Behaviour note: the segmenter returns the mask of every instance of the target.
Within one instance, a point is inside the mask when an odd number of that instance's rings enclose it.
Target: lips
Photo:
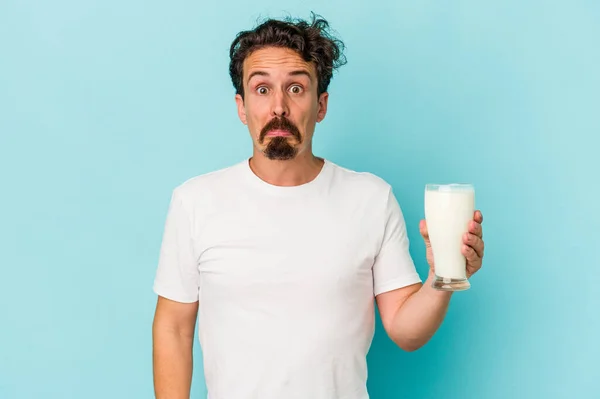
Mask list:
[[[259,137],[259,142],[261,144],[266,137],[273,138],[279,137],[281,139],[285,138],[294,137],[300,144],[302,141],[302,137],[297,127],[288,119],[284,117],[275,117],[268,122],[261,130]]]
[[[276,129],[277,130],[272,130],[268,132],[266,136],[279,137],[285,137],[292,136],[292,133],[286,130],[282,130]]]

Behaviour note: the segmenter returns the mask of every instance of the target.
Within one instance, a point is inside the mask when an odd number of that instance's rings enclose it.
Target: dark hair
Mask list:
[[[253,51],[266,47],[284,47],[294,50],[307,62],[315,62],[318,81],[318,95],[326,92],[332,77],[334,70],[345,64],[346,60],[343,54],[344,46],[342,41],[334,37],[328,31],[329,23],[321,17],[311,13],[313,19],[310,23],[306,21],[289,17],[282,20],[268,19],[251,30],[239,32],[230,47],[230,60],[229,71],[236,93],[244,97],[243,80],[243,62]]]

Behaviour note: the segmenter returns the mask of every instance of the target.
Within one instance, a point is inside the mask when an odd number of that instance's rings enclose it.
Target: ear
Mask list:
[[[320,95],[318,102],[318,105],[317,122],[321,122],[325,117],[327,112],[328,96],[328,94],[329,93],[325,92]]]
[[[236,94],[235,99],[237,107],[238,115],[239,118],[244,125],[247,125],[246,111],[245,110],[244,101],[241,95],[240,94]]]

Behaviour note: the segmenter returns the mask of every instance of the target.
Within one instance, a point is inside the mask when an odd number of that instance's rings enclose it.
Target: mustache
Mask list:
[[[284,117],[275,117],[268,122],[261,130],[259,138],[261,142],[262,142],[269,131],[274,130],[281,130],[286,131],[293,135],[298,141],[301,141],[301,136],[298,128],[288,119]]]

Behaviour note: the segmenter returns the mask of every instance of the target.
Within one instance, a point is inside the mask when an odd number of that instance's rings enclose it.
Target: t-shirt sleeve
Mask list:
[[[380,250],[375,259],[373,267],[374,295],[376,296],[382,293],[417,283],[422,281],[416,270],[414,263],[409,251],[409,244],[404,217],[395,195],[390,187],[388,193],[385,209],[385,225],[384,234]]]
[[[189,303],[196,302],[199,297],[199,270],[194,249],[191,218],[179,193],[176,188],[172,195],[165,224],[160,251],[159,260],[154,282],[154,292],[160,296],[179,302]]]

